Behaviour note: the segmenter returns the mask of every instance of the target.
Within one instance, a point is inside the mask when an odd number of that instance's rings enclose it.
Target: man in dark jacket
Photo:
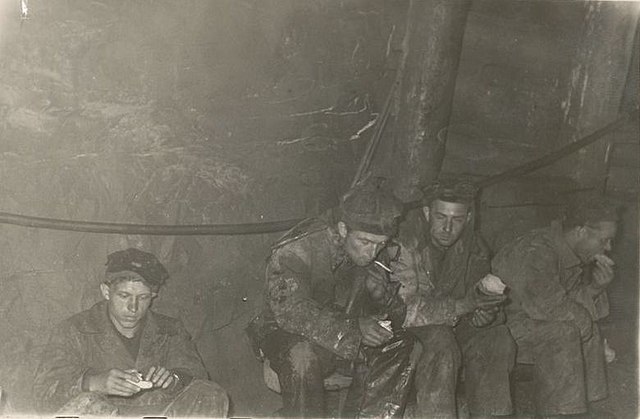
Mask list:
[[[473,184],[459,179],[444,179],[433,183],[425,189],[423,204],[419,212],[412,214],[402,223],[398,240],[400,247],[399,259],[391,262],[391,278],[401,284],[398,292],[406,306],[406,315],[403,325],[408,335],[421,344],[422,351],[415,363],[415,381],[417,401],[415,415],[419,417],[456,418],[456,389],[459,369],[463,365],[465,390],[469,410],[472,415],[506,415],[512,413],[509,379],[515,360],[515,345],[504,322],[504,316],[498,305],[505,300],[505,295],[489,295],[478,292],[478,283],[490,272],[490,258],[488,249],[474,229],[474,201],[477,190]]]
[[[208,416],[225,417],[228,409],[228,397],[222,388],[207,379],[207,373],[190,337],[180,321],[151,311],[150,306],[160,287],[168,277],[167,271],[154,255],[133,248],[109,254],[105,278],[100,287],[104,299],[91,308],[64,321],[53,331],[37,371],[34,391],[41,413],[56,413],[76,415],[127,415]]]
[[[603,341],[596,321],[608,315],[608,302],[605,290],[614,277],[613,261],[606,256],[616,233],[618,216],[616,208],[604,200],[593,198],[577,202],[562,222],[555,222],[549,227],[533,231],[504,246],[493,259],[493,269],[511,289],[510,297],[513,301],[506,308],[507,324],[518,345],[518,361],[534,363],[535,397],[537,413],[541,415],[560,415],[584,413],[588,407],[587,401],[596,401],[607,396],[607,387]]]
[[[364,269],[372,267],[395,232],[401,212],[400,201],[373,181],[353,189],[340,201],[340,207],[323,217],[305,220],[283,236],[273,247],[266,269],[266,307],[260,319],[262,323],[258,328],[256,320],[251,327],[257,328],[263,337],[258,345],[278,376],[283,400],[282,415],[300,417],[322,417],[326,416],[323,380],[334,371],[338,359],[350,361],[356,358],[362,345],[375,347],[392,338],[392,333],[380,324],[376,316],[362,316],[348,308],[353,302],[354,282]]]

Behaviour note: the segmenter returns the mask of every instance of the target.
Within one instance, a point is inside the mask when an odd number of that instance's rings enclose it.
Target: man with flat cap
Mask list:
[[[444,178],[426,186],[421,208],[409,214],[401,225],[398,241],[400,247],[399,258],[391,263],[391,279],[401,284],[398,293],[406,305],[406,315],[403,326],[408,336],[412,336],[421,352],[413,352],[414,359],[416,400],[415,417],[457,418],[456,392],[459,370],[463,367],[464,388],[470,415],[475,416],[509,415],[512,411],[509,376],[515,362],[515,344],[504,322],[504,314],[499,306],[506,298],[499,290],[489,290],[484,285],[484,278],[490,278],[490,257],[488,248],[475,230],[475,213],[474,204],[477,188],[470,182],[460,178]],[[377,296],[387,298],[381,286]]]
[[[207,379],[208,375],[192,340],[181,321],[153,312],[150,307],[160,288],[170,275],[154,255],[134,248],[109,254],[105,277],[100,287],[104,300],[64,321],[53,331],[37,371],[34,392],[40,412],[76,415],[110,415],[137,416],[148,415],[226,417],[229,402],[225,391],[215,383]]]
[[[377,179],[365,182],[352,189],[341,199],[339,207],[318,218],[305,219],[277,241],[267,262],[265,308],[262,314],[248,328],[253,331],[254,342],[278,376],[283,404],[280,415],[290,417],[326,417],[326,410],[323,380],[335,370],[339,360],[353,361],[362,347],[377,347],[392,338],[393,333],[379,323],[379,318],[373,315],[362,315],[350,309],[355,278],[362,277],[363,270],[376,268],[375,261],[381,258],[390,239],[395,234],[398,220],[401,215],[401,204]],[[368,400],[375,404],[380,400]],[[383,409],[383,403],[375,408]]]
[[[605,254],[610,251],[617,229],[618,209],[602,198],[589,197],[575,201],[562,221],[553,222],[550,227],[535,230],[505,245],[496,255],[492,263],[494,271],[511,289],[510,297],[512,301],[506,308],[507,324],[518,345],[518,362],[534,364],[535,403],[538,415],[559,415],[580,414],[588,410],[588,403],[607,397],[607,386],[603,340],[596,321],[608,315],[608,302],[605,290],[614,277],[613,261]]]

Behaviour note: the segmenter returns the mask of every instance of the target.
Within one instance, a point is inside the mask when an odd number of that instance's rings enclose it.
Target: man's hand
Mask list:
[[[367,317],[358,318],[359,327],[362,334],[362,341],[364,345],[374,347],[378,346],[387,341],[393,337],[393,333],[381,326],[378,322],[379,319],[374,316]]]
[[[152,366],[149,370],[144,376],[144,379],[152,382],[154,387],[160,387],[164,389],[168,388],[172,385],[175,380],[174,376],[169,370],[164,367],[158,366]]]
[[[596,289],[601,290],[608,286],[612,281],[614,276],[614,272],[613,268],[614,264],[613,260],[603,254],[600,254],[595,256],[595,266],[592,271],[593,279],[592,284]]]
[[[496,318],[499,309],[496,305],[492,308],[486,309],[476,309],[474,312],[470,322],[474,327],[479,328],[486,326],[494,322]]]
[[[139,392],[141,389],[133,383],[139,381],[138,377],[133,373],[124,371],[119,369],[111,369],[101,373],[85,377],[88,381],[88,387],[89,391],[93,391],[108,395],[113,395],[118,396],[129,397]]]
[[[478,292],[475,287],[468,290],[464,298],[456,301],[456,315],[460,316],[471,312],[477,309],[486,310],[492,309],[507,299],[506,295],[488,295]]]

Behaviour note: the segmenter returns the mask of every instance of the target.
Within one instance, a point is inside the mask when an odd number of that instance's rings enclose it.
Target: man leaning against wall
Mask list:
[[[225,417],[228,411],[229,401],[226,392],[214,382],[208,380],[207,372],[191,338],[180,320],[159,314],[151,309],[152,302],[169,276],[165,268],[154,255],[134,248],[109,254],[104,281],[99,286],[104,299],[89,309],[73,316],[59,324],[51,335],[36,374],[34,392],[39,410],[42,414],[147,416],[151,415],[180,416]]]

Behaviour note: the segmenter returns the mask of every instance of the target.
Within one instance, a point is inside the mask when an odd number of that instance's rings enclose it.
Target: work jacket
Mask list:
[[[133,357],[124,345],[108,315],[107,302],[103,300],[87,310],[73,316],[59,324],[53,332],[43,354],[42,359],[36,374],[34,393],[39,409],[45,411],[55,411],[83,391],[82,386],[83,377],[88,372],[100,372],[115,368],[123,370],[132,369],[145,373],[153,366],[163,366],[172,371],[194,378],[207,379],[207,373],[193,341],[180,320],[159,314],[149,310],[146,316],[137,357]],[[136,399],[142,392],[131,397]]]

